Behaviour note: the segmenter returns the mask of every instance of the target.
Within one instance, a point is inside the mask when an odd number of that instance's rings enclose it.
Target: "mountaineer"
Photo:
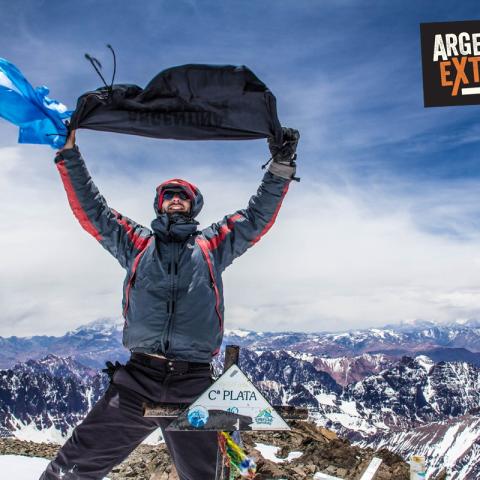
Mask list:
[[[219,352],[223,336],[224,312],[222,273],[234,260],[262,238],[273,225],[296,168],[295,160],[299,133],[293,129],[283,128],[283,142],[277,145],[269,138],[272,160],[256,194],[251,197],[247,208],[226,216],[219,222],[199,231],[196,218],[203,206],[203,195],[193,183],[180,179],[167,180],[157,187],[154,205],[156,216],[149,229],[138,224],[109,207],[92,180],[75,142],[75,129],[71,132],[63,149],[58,152],[55,160],[73,212],[83,228],[117,259],[126,272],[123,291],[123,313],[124,317],[123,344],[132,354],[126,365],[107,363],[111,381],[107,391],[78,426],[42,475],[40,480],[87,480],[102,479],[159,426],[181,480],[214,480],[217,451],[217,432],[169,432],[164,429],[172,420],[168,418],[147,418],[143,416],[143,403],[191,403],[212,384],[210,360]]]

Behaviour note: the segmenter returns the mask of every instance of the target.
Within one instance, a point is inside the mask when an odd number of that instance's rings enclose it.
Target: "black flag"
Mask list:
[[[266,85],[257,78],[251,70],[244,66],[188,64],[167,69],[156,75],[144,89],[136,85],[118,84],[85,93],[78,100],[77,107],[71,119],[71,129],[83,128],[161,138],[188,140],[209,140],[250,139],[274,137],[279,144],[282,137],[281,128],[277,115],[275,98]]]

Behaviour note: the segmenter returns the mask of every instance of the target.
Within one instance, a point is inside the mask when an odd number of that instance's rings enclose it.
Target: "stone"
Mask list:
[[[300,421],[290,422],[292,428],[292,432],[243,432],[242,437],[247,453],[255,458],[258,466],[256,480],[310,480],[316,472],[323,472],[348,480],[354,480],[360,477],[374,455],[383,459],[375,480],[409,480],[409,466],[401,457],[387,450],[376,452],[351,445],[347,440],[339,438],[331,432],[312,423]],[[122,463],[114,467],[108,477],[112,480],[134,479],[139,480],[179,480],[172,463],[165,444],[147,445],[142,444]],[[58,453],[59,446],[55,445],[21,441],[13,438],[0,438],[0,454],[20,454],[51,459]],[[286,458],[291,451],[302,451],[302,456],[290,462],[275,463],[263,458],[255,447],[256,442],[279,446],[277,457]]]

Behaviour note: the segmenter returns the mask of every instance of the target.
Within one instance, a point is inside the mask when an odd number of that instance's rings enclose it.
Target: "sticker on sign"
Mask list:
[[[237,365],[233,365],[212,385],[185,411],[169,425],[168,430],[212,430],[223,431],[246,430],[290,430],[289,426],[260,392],[250,381]]]

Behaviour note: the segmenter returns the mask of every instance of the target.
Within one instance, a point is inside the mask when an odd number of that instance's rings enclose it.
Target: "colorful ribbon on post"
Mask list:
[[[247,456],[247,455],[243,450],[232,438],[227,432],[218,432],[218,438],[219,448],[222,453],[226,466],[230,467],[230,476],[229,480],[234,480],[239,475],[244,478],[253,479],[256,474],[256,465],[253,459]]]

